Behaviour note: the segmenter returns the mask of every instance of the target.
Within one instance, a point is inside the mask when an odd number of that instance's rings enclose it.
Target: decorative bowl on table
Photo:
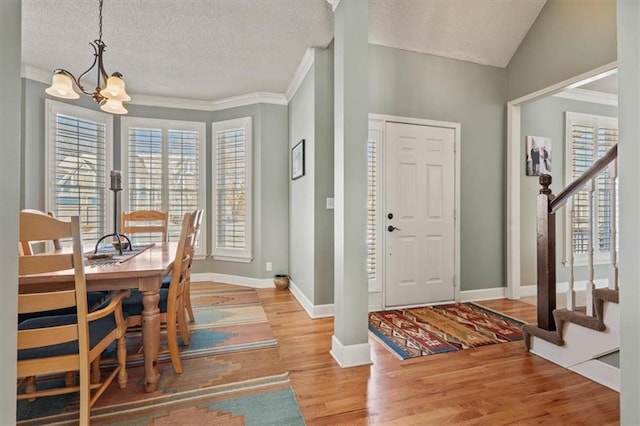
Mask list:
[[[112,244],[115,250],[119,251],[121,250],[125,250],[129,248],[129,242],[127,241],[123,241],[119,242],[117,241],[113,241]]]

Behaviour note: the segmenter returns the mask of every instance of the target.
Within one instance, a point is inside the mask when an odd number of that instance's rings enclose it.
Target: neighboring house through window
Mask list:
[[[252,121],[250,116],[231,120],[216,122],[212,123],[212,137],[213,147],[212,151],[213,185],[213,253],[214,259],[250,263],[252,259],[252,189],[251,185],[252,157]]]
[[[576,179],[613,146],[618,143],[618,125],[617,118],[570,112],[566,112],[566,181],[567,185]],[[593,234],[594,260],[597,264],[610,261],[610,257],[612,237],[612,203],[618,201],[613,199],[612,187],[618,183],[614,181],[609,167],[594,180],[594,210],[596,214],[595,230]],[[569,259],[569,250],[573,250],[575,264],[586,264],[589,246],[592,235],[590,228],[590,182],[573,197],[572,206],[573,216],[568,218],[572,208],[567,208],[567,221],[571,220],[571,227],[566,227],[565,260]]]
[[[82,239],[86,245],[93,245],[103,235],[112,231],[111,217],[112,205],[111,195],[107,188],[107,179],[112,162],[113,119],[112,115],[46,99],[45,104],[46,116],[45,120],[46,162],[45,209],[52,212],[59,218],[66,219],[72,216],[80,216]]]
[[[182,218],[184,214],[205,207],[205,123],[130,117],[122,117],[122,164],[124,180],[123,210],[129,211],[142,210],[157,210],[169,212],[168,236],[170,241],[177,241],[181,231]],[[198,242],[197,254],[206,254],[206,244],[202,240]],[[147,239],[151,241],[155,236],[148,235]],[[136,235],[136,239],[140,240],[140,236]]]

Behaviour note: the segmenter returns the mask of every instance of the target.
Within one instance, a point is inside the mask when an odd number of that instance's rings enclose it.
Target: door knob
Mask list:
[[[387,228],[389,232],[394,232],[392,231],[396,230],[400,231],[401,229],[396,227],[392,225],[389,225]]]

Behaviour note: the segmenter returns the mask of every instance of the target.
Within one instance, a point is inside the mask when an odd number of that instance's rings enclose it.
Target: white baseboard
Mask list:
[[[195,273],[191,275],[191,281],[196,282],[211,281],[230,284],[239,285],[256,288],[274,288],[275,286],[272,278],[262,279],[215,273]]]
[[[460,302],[468,302],[486,300],[506,298],[506,287],[498,287],[496,288],[482,289],[461,291],[459,294]]]
[[[590,360],[583,363],[570,367],[569,369],[611,389],[620,393],[620,384],[621,378],[620,373],[620,369],[613,366],[597,360]]]
[[[519,293],[521,297],[533,296],[537,296],[537,286],[535,285],[520,286],[520,291]],[[557,282],[556,285],[556,293],[565,293],[569,288],[569,282]],[[586,280],[574,282],[574,291],[586,291],[588,281]],[[602,279],[598,279],[594,280],[595,288],[604,288],[608,287],[609,280],[606,278]]]
[[[371,347],[369,343],[365,343],[345,346],[338,339],[334,334],[332,337],[332,348],[330,352],[333,357],[342,368],[352,367],[372,364],[371,355]]]
[[[291,279],[290,282],[289,289],[293,295],[297,300],[303,308],[310,318],[314,319],[319,318],[330,317],[334,315],[335,308],[334,304],[314,305],[304,294]]]

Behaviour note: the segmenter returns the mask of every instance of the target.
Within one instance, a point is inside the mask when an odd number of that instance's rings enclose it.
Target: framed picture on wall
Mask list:
[[[552,175],[552,139],[547,137],[537,136],[526,136],[526,176],[539,176],[543,174]]]
[[[305,140],[303,139],[293,147],[291,151],[291,172],[292,180],[295,180],[305,175]]]

